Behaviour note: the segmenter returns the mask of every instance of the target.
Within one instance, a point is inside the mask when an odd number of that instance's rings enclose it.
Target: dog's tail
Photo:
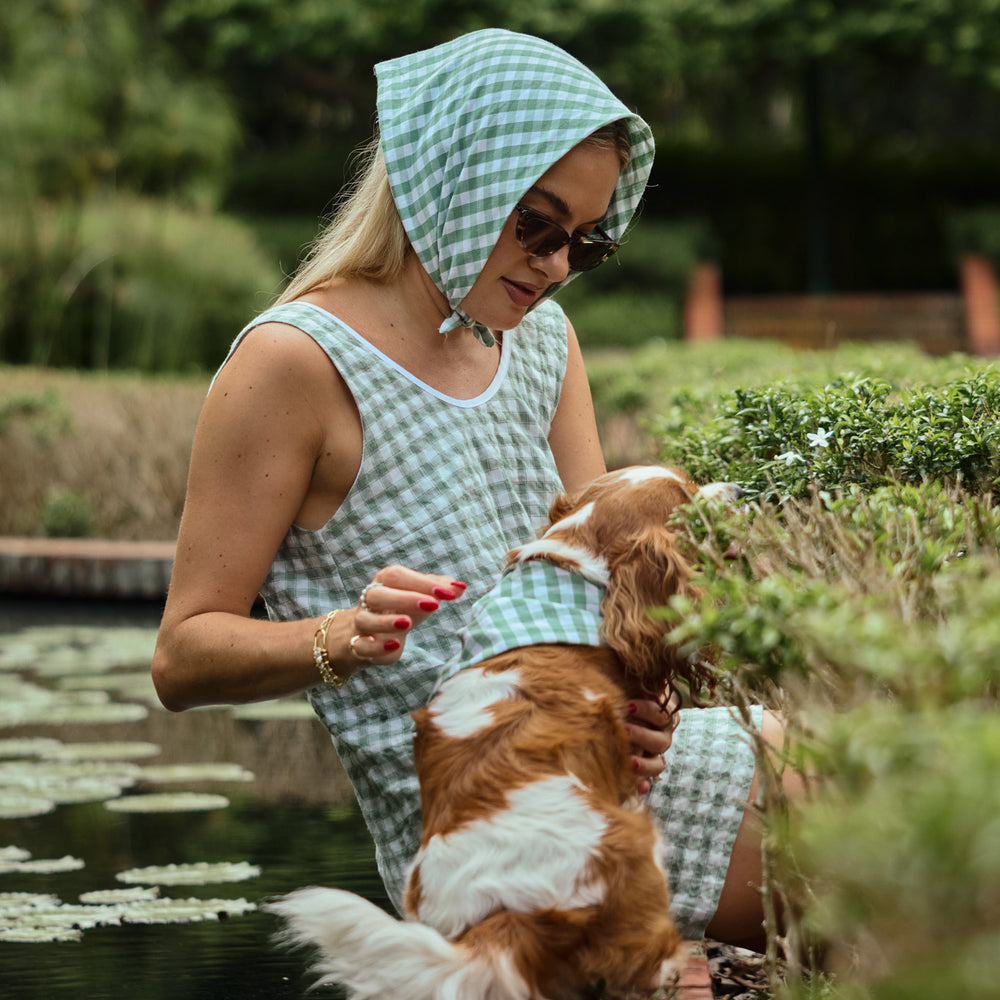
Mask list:
[[[321,954],[314,970],[322,975],[317,985],[339,983],[347,988],[350,1000],[373,1000],[391,997],[395,1000],[443,1000],[447,998],[474,997],[478,1000],[529,1000],[534,993],[503,948],[485,948],[450,942],[432,928],[422,924],[398,920],[362,897],[337,889],[309,888],[296,891],[264,907],[287,921],[280,940],[291,945],[315,945]]]

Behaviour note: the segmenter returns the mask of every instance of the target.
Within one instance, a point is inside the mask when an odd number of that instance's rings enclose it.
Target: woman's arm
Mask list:
[[[570,491],[578,489],[606,471],[599,440],[590,390],[578,341],[572,326],[567,319],[569,346],[566,376],[556,413],[550,430],[549,441],[564,487]],[[670,747],[676,706],[665,708],[656,702],[639,700],[631,707],[627,722],[633,753],[631,762],[641,794],[647,792],[651,783],[664,767],[663,755]]]
[[[568,351],[567,368],[559,401],[548,438],[561,480],[567,492],[577,490],[606,471],[600,446],[590,389],[579,344],[573,327],[567,318]]]
[[[313,657],[313,638],[321,619],[276,623],[250,618],[250,611],[288,527],[302,517],[327,517],[338,506],[356,473],[361,453],[361,428],[353,400],[324,352],[307,336],[285,325],[267,324],[250,333],[219,375],[204,404],[193,446],[187,496],[170,587],[152,665],[153,679],[164,707],[177,711],[205,704],[240,703],[279,697],[305,689],[320,681]],[[380,614],[349,607],[333,621],[326,641],[332,667],[339,676],[347,676],[361,665],[347,645],[356,633],[367,636],[358,651],[378,664],[398,660],[408,629],[431,613],[419,605],[444,579],[397,568],[383,571],[398,589],[391,613]]]

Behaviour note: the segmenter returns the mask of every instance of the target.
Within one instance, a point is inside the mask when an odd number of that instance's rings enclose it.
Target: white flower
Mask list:
[[[776,456],[776,461],[783,461],[786,466],[790,466],[796,461],[805,461],[804,457],[796,451],[787,451]]]
[[[823,448],[829,447],[829,442],[833,436],[832,432],[828,432],[825,428],[819,427],[815,433],[807,433],[807,439],[810,446],[814,448],[822,447]]]

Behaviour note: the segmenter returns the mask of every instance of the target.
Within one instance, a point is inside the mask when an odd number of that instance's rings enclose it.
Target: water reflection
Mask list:
[[[253,783],[182,785],[177,789],[218,791],[230,798],[230,808],[200,813],[135,814],[110,812],[100,803],[62,805],[46,816],[0,820],[0,847],[15,845],[29,850],[34,858],[81,857],[87,864],[82,870],[58,875],[0,873],[0,892],[51,893],[74,904],[81,892],[118,887],[114,874],[133,867],[201,862],[246,861],[261,867],[261,875],[247,882],[163,887],[161,895],[188,898],[243,897],[254,902],[309,884],[345,887],[388,907],[375,867],[370,839],[351,800],[346,781],[322,727],[311,719],[251,721],[238,719],[227,709],[206,710],[174,716],[154,707],[144,722],[99,726],[40,726],[0,729],[0,738],[52,735],[66,742],[94,740],[149,740],[163,749],[150,763],[225,761],[241,764],[257,776]],[[306,956],[278,951],[271,938],[277,926],[273,916],[255,913],[223,921],[181,925],[126,926],[86,930],[78,943],[0,944],[0,996],[7,1000],[58,1000],[63,997],[117,1000],[281,1000],[302,997],[309,983]],[[33,621],[7,606],[0,610],[0,632],[8,634]],[[136,624],[133,616],[124,621],[118,616],[109,628]],[[94,607],[74,619],[95,622]],[[50,625],[55,620],[50,613],[37,616]]]

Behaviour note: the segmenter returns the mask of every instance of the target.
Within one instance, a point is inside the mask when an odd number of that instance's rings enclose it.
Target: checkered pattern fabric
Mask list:
[[[454,311],[441,329],[476,325],[459,307],[481,270],[516,202],[552,164],[598,128],[617,120],[628,119],[632,140],[632,160],[623,172],[602,228],[614,238],[622,236],[645,188],[655,151],[649,127],[610,92],[602,81],[570,55],[548,41],[499,29],[475,31],[433,48],[377,64],[379,127],[391,188],[405,228],[418,257]]]
[[[547,441],[567,362],[566,318],[556,303],[547,301],[504,337],[498,372],[489,388],[478,398],[456,401],[423,384],[327,312],[305,302],[280,305],[259,316],[248,328],[275,320],[304,330],[327,352],[354,396],[363,424],[364,446],[361,468],[348,496],[331,521],[317,532],[292,527],[282,544],[262,590],[271,618],[285,620],[321,615],[332,608],[352,606],[377,569],[396,562],[424,571],[448,574],[469,584],[465,597],[447,603],[407,639],[405,656],[397,664],[359,671],[341,691],[324,684],[311,691],[312,704],[332,734],[376,844],[379,867],[391,895],[399,905],[407,867],[420,844],[420,799],[412,757],[413,724],[408,712],[429,702],[443,665],[460,650],[459,632],[474,601],[494,585],[508,550],[534,537],[561,485]]]
[[[257,317],[240,336],[263,322],[282,322],[306,332],[327,352],[355,398],[364,428],[364,451],[359,475],[343,505],[326,526],[313,532],[293,526],[280,547],[262,591],[271,619],[290,620],[320,615],[334,607],[352,606],[374,572],[393,561],[451,575],[470,584],[464,599],[447,603],[407,639],[406,654],[396,665],[359,671],[342,690],[322,685],[309,692],[315,710],[332,735],[375,843],[379,869],[393,902],[400,908],[408,867],[420,844],[420,801],[412,754],[413,724],[408,712],[429,702],[445,664],[461,654],[461,634],[474,603],[495,585],[506,551],[533,538],[546,521],[551,500],[561,487],[546,438],[558,399],[567,358],[565,318],[555,302],[545,302],[504,339],[499,370],[489,389],[473,400],[453,400],[423,384],[330,314],[305,302],[280,305]],[[724,708],[683,712],[663,778],[655,784],[649,801],[670,846],[671,911],[685,935],[698,938],[714,912],[753,773],[753,756],[740,730]],[[552,588],[529,573],[519,584],[524,593]],[[591,611],[598,594],[557,598]]]
[[[495,588],[476,603],[461,634],[462,650],[460,656],[448,664],[446,672],[449,676],[466,667],[514,648],[541,643],[565,643],[595,646],[603,645],[600,630],[601,619],[600,606],[605,592],[603,588],[548,561],[535,560],[515,564],[503,575]]]
[[[701,939],[716,909],[728,869],[730,856],[743,816],[756,764],[747,734],[728,708],[682,710],[671,748],[665,756],[666,767],[648,795],[646,804],[656,818],[667,847],[667,873],[671,890],[670,913],[686,938]],[[759,730],[762,712],[759,708],[753,710],[754,723]]]

